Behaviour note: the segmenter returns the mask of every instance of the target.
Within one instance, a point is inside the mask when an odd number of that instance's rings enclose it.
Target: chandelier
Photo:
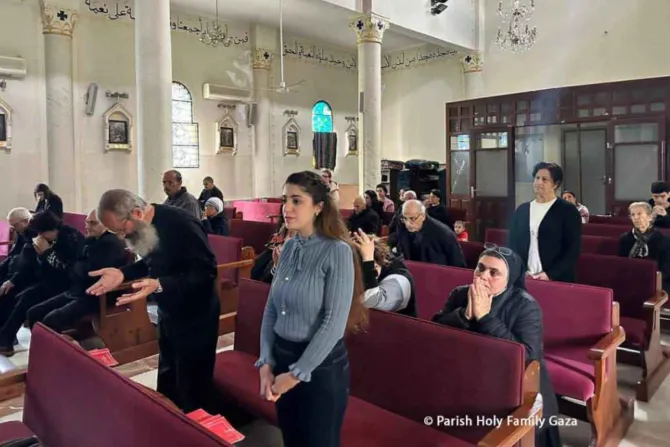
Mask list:
[[[210,25],[209,22],[202,32],[199,39],[203,44],[215,47],[222,45],[225,47],[229,47],[232,43],[232,39],[228,34],[228,29],[227,25],[221,26],[219,20],[219,9],[218,0],[216,0],[216,21]]]
[[[513,53],[520,53],[529,50],[535,43],[537,36],[537,31],[534,25],[531,30],[527,22],[531,19],[535,6],[535,0],[530,0],[530,5],[523,4],[518,0],[512,0],[511,8],[507,10],[503,10],[503,1],[499,0],[498,15],[501,17],[503,26],[507,25],[507,30],[504,32],[501,26],[498,30],[496,41],[499,46],[505,50],[509,50]]]

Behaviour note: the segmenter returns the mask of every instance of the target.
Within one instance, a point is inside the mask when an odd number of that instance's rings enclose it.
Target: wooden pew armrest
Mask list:
[[[590,350],[588,356],[591,360],[602,360],[615,353],[617,349],[625,340],[625,330],[620,326],[615,326],[609,334],[604,337],[594,346]]]
[[[535,428],[534,422],[539,420],[542,416],[542,401],[538,393],[529,393],[525,396],[523,404],[519,407],[510,415],[502,420],[500,426],[492,430],[481,440],[477,444],[478,447],[513,447],[525,436]]]
[[[654,296],[647,300],[644,304],[644,308],[647,309],[659,310],[668,300],[668,295],[665,291],[659,290]]]
[[[11,245],[12,243],[12,241],[0,241],[0,245],[2,246],[7,245]]]
[[[17,397],[24,394],[25,384],[27,377],[27,369],[24,368],[5,373],[0,376],[0,401],[3,401]]]
[[[253,265],[255,260],[251,259],[247,259],[249,260],[244,260],[227,263],[218,265],[217,268],[218,273],[220,273],[224,270],[229,269],[235,269],[254,266]]]

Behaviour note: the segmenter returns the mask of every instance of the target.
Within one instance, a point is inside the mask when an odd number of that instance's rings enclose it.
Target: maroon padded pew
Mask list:
[[[281,203],[268,203],[249,201],[235,201],[231,204],[237,211],[242,213],[244,220],[262,222],[273,222],[276,216],[280,215],[281,211]]]
[[[67,225],[76,229],[82,234],[86,234],[85,228],[85,224],[87,215],[78,213],[64,212],[62,220],[63,224]]]
[[[633,404],[620,398],[616,386],[616,361],[617,347],[623,342],[624,334],[618,323],[618,315],[611,290],[564,283],[556,283],[527,280],[528,292],[535,297],[543,312],[545,358],[555,391],[559,395],[585,402],[585,406],[576,406],[563,399],[559,401],[564,412],[591,423],[592,435],[597,441],[596,445],[605,445],[613,440],[620,440],[632,422]],[[472,283],[473,270],[406,261],[408,267],[414,277],[418,318],[430,320],[444,306],[450,293],[454,288]]]
[[[21,373],[25,383],[25,400],[22,421],[0,423],[0,444],[23,437],[38,436],[43,445],[53,447],[81,447],[158,446],[171,447],[196,446],[209,447],[230,445],[187,417],[166,399],[151,390],[140,385],[98,362],[82,349],[38,323],[34,329],[32,335],[27,373]],[[10,377],[6,375],[0,376],[0,384],[15,380],[19,378],[15,374]]]
[[[520,441],[523,446],[533,446],[534,428],[503,426],[499,429],[488,427],[429,427],[424,424],[425,415],[461,416],[496,415],[506,419],[507,415],[529,415],[536,400],[539,384],[538,364],[534,362],[525,368],[525,351],[520,344],[485,337],[386,312],[371,311],[368,332],[347,337],[351,374],[351,391],[342,433],[342,445],[380,447],[396,445],[461,447],[466,446],[511,446]],[[269,292],[269,285],[248,280],[242,280],[234,350],[218,353],[214,378],[215,388],[229,410],[235,407],[276,425],[275,405],[264,400],[258,394],[259,380],[258,371],[253,365],[259,354],[259,336],[263,312]],[[443,368],[458,363],[459,369]],[[470,369],[478,374],[462,374]],[[400,361],[407,366],[398,369]]]
[[[614,256],[618,256],[618,247],[619,241],[618,237],[582,234],[581,239],[581,253],[587,253]],[[509,246],[509,239],[508,230],[504,229],[487,228],[485,235],[485,241],[500,246]]]
[[[7,220],[2,219],[0,222],[0,262],[4,260],[7,256],[10,248],[11,242],[11,228]]]
[[[230,237],[242,239],[244,245],[253,248],[255,256],[264,251],[266,245],[277,230],[277,224],[268,222],[245,221],[245,220],[234,219],[230,221]]]
[[[578,260],[577,283],[613,289],[615,300],[619,303],[621,311],[621,326],[625,329],[627,336],[623,347],[636,351],[636,355],[631,357],[627,351],[620,351],[619,357],[622,361],[643,367],[643,378],[637,385],[637,398],[642,401],[649,401],[670,372],[670,349],[663,347],[660,341],[660,320],[661,308],[668,298],[666,293],[661,289],[660,274],[654,261],[648,260],[588,254],[582,254]]]

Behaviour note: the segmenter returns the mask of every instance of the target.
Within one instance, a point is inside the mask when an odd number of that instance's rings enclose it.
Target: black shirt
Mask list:
[[[224,236],[229,236],[229,226],[228,221],[224,213],[222,212],[214,216],[203,219],[202,224],[205,230],[209,234]]]
[[[377,234],[380,226],[380,217],[372,208],[367,208],[358,214],[354,213],[349,217],[348,222],[349,230],[354,233],[360,229],[367,234]]]
[[[204,209],[205,204],[207,200],[213,197],[220,198],[223,202],[223,196],[222,192],[215,185],[211,190],[203,189],[201,193],[198,198],[202,208]]]
[[[657,261],[658,269],[662,274],[662,287],[664,291],[670,292],[670,239],[657,230],[653,230],[647,242],[648,251],[648,255],[645,259]],[[621,235],[619,242],[619,248],[618,255],[621,257],[629,257],[632,249],[636,241],[632,231],[629,231]]]
[[[125,243],[114,234],[107,231],[98,238],[94,237],[86,238],[83,250],[79,258],[74,264],[70,273],[71,281],[70,294],[79,297],[87,297],[86,290],[95,283],[98,279],[89,276],[89,273],[104,268],[119,268],[125,265],[130,258],[126,249]]]
[[[437,205],[435,206],[430,206],[426,208],[426,211],[429,216],[450,227],[453,231],[454,227],[454,223],[451,218],[447,209],[445,205]]]
[[[141,260],[121,269],[124,275],[124,281],[132,281],[148,276],[159,280],[163,291],[152,295],[157,303],[161,316],[177,319],[187,319],[191,317],[200,317],[218,308],[218,299],[216,289],[217,267],[216,258],[210,247],[208,238],[200,222],[190,213],[175,207],[154,204],[155,213],[151,223],[158,233],[159,243],[155,249]]]

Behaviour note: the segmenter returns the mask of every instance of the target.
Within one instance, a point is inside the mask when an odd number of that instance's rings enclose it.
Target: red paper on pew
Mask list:
[[[108,349],[97,349],[89,351],[90,355],[101,363],[106,366],[111,367],[119,365],[118,361],[113,357]]]
[[[233,444],[238,442],[244,439],[244,435],[234,429],[230,423],[223,416],[217,415],[211,415],[202,409],[199,409],[187,414],[186,416],[226,441],[227,442]]]

